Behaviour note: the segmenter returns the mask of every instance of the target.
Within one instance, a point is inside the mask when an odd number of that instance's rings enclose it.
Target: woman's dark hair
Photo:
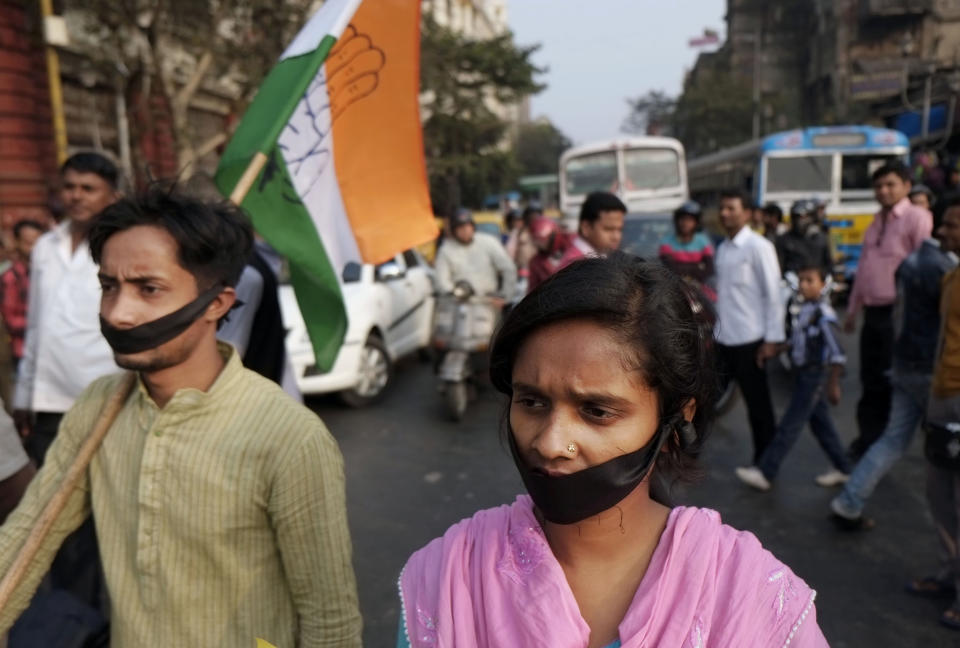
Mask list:
[[[629,366],[639,369],[646,384],[657,393],[660,425],[668,427],[665,454],[658,459],[656,473],[667,479],[689,480],[695,472],[695,460],[706,437],[718,392],[713,336],[714,314],[707,302],[697,290],[661,264],[620,253],[608,257],[578,261],[555,274],[535,289],[507,315],[493,342],[490,369],[492,384],[502,393],[512,397],[512,375],[515,361],[522,344],[536,331],[556,322],[582,319],[591,320],[605,327],[623,341]],[[695,438],[684,439],[679,429],[684,422],[683,409],[692,400],[697,404],[693,422],[696,432]],[[507,416],[504,432],[510,433]]]
[[[116,189],[118,185],[118,170],[112,161],[102,154],[94,152],[79,152],[66,159],[61,167],[61,176],[68,170],[72,170],[78,173],[92,173],[100,177],[109,184],[111,188]]]
[[[100,264],[104,246],[111,236],[134,227],[146,225],[158,227],[168,232],[178,244],[178,263],[194,276],[201,291],[219,283],[229,286],[235,286],[252,253],[253,237],[252,227],[243,212],[237,206],[225,201],[204,201],[154,186],[136,197],[122,199],[104,209],[93,222],[89,235],[90,252],[94,261]]]

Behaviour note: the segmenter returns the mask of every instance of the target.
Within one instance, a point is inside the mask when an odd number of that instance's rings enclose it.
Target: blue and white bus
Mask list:
[[[899,131],[869,126],[853,125],[813,127],[782,132],[688,161],[688,176],[692,197],[709,208],[717,205],[719,192],[730,187],[748,192],[759,206],[772,202],[779,204],[786,215],[792,202],[799,199],[816,198],[826,202],[831,237],[836,254],[845,260],[847,273],[852,274],[856,267],[865,231],[879,207],[874,198],[871,176],[876,169],[895,158],[907,162],[910,148],[908,138]]]

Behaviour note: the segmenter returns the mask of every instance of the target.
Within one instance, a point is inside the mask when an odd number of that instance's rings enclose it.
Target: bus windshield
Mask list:
[[[629,191],[636,190],[651,190],[681,186],[679,158],[676,152],[670,149],[648,149],[628,149],[624,151],[624,161],[626,177],[624,188]]]
[[[571,195],[585,195],[594,191],[611,191],[616,189],[618,176],[617,160],[615,151],[604,151],[597,153],[587,154],[573,158],[567,161],[564,171],[566,178],[566,192]]]
[[[900,155],[885,153],[842,155],[841,191],[854,190],[872,190],[872,174],[883,165],[893,160],[900,159]]]
[[[767,157],[767,172],[766,193],[793,192],[831,192],[831,181],[832,155],[813,155],[801,157]]]

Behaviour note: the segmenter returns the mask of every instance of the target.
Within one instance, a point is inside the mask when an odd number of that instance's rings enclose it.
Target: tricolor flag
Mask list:
[[[215,179],[223,194],[230,195],[254,160],[264,165],[240,204],[250,213],[255,229],[289,261],[291,279],[321,370],[331,368],[346,332],[347,320],[339,283],[346,262],[382,263],[404,249],[432,240],[437,234],[427,186],[418,103],[420,0],[328,0],[291,43],[263,83],[222,156]]]

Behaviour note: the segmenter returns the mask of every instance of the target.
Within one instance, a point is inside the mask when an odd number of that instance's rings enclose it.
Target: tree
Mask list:
[[[544,86],[536,82],[535,77],[544,71],[531,63],[531,56],[540,46],[519,47],[514,44],[512,34],[508,33],[485,40],[470,40],[438,24],[426,14],[421,31],[421,91],[423,95],[424,140],[431,194],[435,211],[448,214],[459,204],[479,205],[487,194],[510,188],[518,175],[518,165],[504,145],[507,141],[508,125],[495,111],[495,107],[519,103],[525,97],[540,91]]]
[[[521,175],[546,174],[557,173],[559,156],[572,145],[568,137],[548,120],[543,119],[535,122],[521,125],[518,130],[514,145],[514,155]]]
[[[692,158],[749,140],[752,135],[752,116],[753,112],[750,85],[719,69],[706,69],[698,73],[694,82],[688,79],[683,93],[677,101],[673,117],[674,135],[684,144],[688,156]]]
[[[659,90],[652,90],[645,94],[634,99],[627,99],[629,112],[620,129],[627,133],[654,135],[668,135],[672,132],[673,118],[677,103],[676,99]]]
[[[228,81],[236,96],[234,112],[240,112],[285,46],[305,21],[313,3],[309,0],[142,0],[67,0],[82,17],[90,45],[88,55],[105,69],[120,72],[113,75],[127,97],[134,99],[131,128],[135,152],[142,133],[152,131],[158,114],[168,113],[180,177],[188,177],[198,159],[226,141],[229,135],[226,119],[223,131],[199,142],[189,115],[191,103],[203,83],[213,79]]]

